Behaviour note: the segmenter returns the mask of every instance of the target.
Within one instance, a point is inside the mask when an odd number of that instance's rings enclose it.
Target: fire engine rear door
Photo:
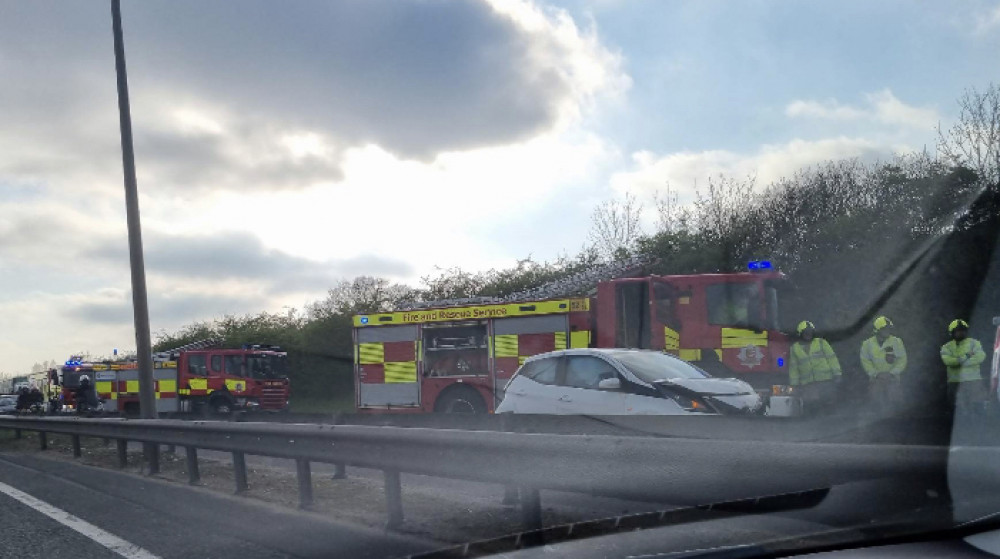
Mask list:
[[[507,382],[527,357],[556,350],[566,349],[569,321],[567,314],[506,318],[493,321],[494,387],[497,406],[503,398],[503,390]]]
[[[357,330],[355,354],[356,371],[359,389],[359,407],[408,406],[419,406],[420,398],[417,370],[417,351],[418,327],[414,325],[386,326],[362,328]]]

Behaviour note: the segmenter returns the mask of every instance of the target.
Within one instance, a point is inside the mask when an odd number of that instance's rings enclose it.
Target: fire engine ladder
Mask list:
[[[504,302],[518,302],[592,295],[597,287],[598,283],[615,279],[641,275],[651,262],[649,258],[637,256],[621,261],[598,265],[590,268],[547,283],[540,286],[513,293],[503,298]]]
[[[401,310],[407,310],[481,304],[511,303],[592,295],[596,289],[598,283],[614,279],[641,275],[652,261],[648,257],[637,256],[621,261],[595,265],[590,268],[544,284],[501,297],[475,297],[410,303],[403,306]]]
[[[193,342],[169,350],[153,353],[153,361],[169,361],[177,358],[181,352],[208,348],[220,345],[221,340],[213,337]]]

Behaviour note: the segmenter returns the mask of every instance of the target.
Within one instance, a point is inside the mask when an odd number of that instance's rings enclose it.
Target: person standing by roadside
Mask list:
[[[902,397],[901,378],[907,366],[907,356],[904,344],[900,338],[894,335],[894,324],[888,317],[880,316],[873,321],[873,336],[863,342],[860,349],[860,359],[863,367],[869,378],[869,395],[871,402],[885,410],[894,410],[900,405]]]
[[[947,371],[948,394],[949,404],[953,411],[967,413],[983,402],[983,381],[981,373],[981,365],[986,356],[979,340],[968,337],[969,324],[960,318],[949,323],[948,330],[952,339],[941,347],[940,354]]]
[[[800,340],[794,343],[790,349],[789,379],[794,392],[799,394],[803,407],[803,412],[809,415],[828,409],[832,406],[842,374],[841,366],[830,344],[824,339],[815,336],[815,326],[810,321],[801,321],[796,329]]]

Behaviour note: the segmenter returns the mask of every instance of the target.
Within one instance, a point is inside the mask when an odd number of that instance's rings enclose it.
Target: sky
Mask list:
[[[123,0],[123,15],[152,330],[154,334],[226,315],[304,308],[341,280],[372,274],[411,284],[440,268],[479,270],[576,253],[587,244],[591,212],[598,203],[631,194],[647,205],[668,189],[686,204],[712,176],[754,176],[761,186],[804,167],[842,158],[875,159],[935,147],[936,129],[956,119],[956,100],[966,90],[1000,82],[1000,1],[820,1],[424,0],[327,1]],[[109,2],[99,0],[0,0],[0,318],[0,373],[23,373],[36,363],[80,352],[104,355],[134,347],[122,168]]]

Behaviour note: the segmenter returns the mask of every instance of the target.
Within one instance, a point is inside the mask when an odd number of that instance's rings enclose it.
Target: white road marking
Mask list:
[[[71,529],[85,536],[99,544],[127,559],[161,559],[161,558],[140,547],[103,530],[67,512],[62,510],[4,483],[0,482],[0,492],[13,498]]]

